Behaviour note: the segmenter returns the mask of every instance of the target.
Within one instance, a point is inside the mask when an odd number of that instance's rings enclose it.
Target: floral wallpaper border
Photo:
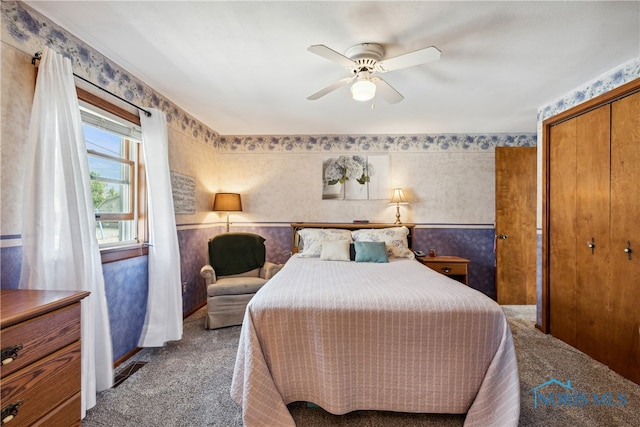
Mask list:
[[[536,146],[536,133],[526,134],[450,134],[428,135],[326,135],[222,136],[202,123],[115,63],[64,29],[26,5],[16,1],[2,1],[2,39],[23,51],[34,54],[45,45],[71,59],[75,73],[101,86],[107,90],[137,105],[158,108],[165,112],[169,126],[177,129],[220,152],[336,152],[353,151],[376,152],[465,151],[474,152],[492,151],[495,146]]]
[[[583,85],[566,95],[551,103],[541,107],[538,111],[538,122],[541,129],[541,123],[546,119],[612,90],[636,79],[640,77],[640,57],[631,60],[609,71],[603,75]]]
[[[427,134],[405,135],[284,135],[258,136],[254,135],[238,136],[221,136],[218,151],[228,153],[251,152],[455,152],[491,152],[497,146],[537,146],[537,137],[535,133],[523,133],[521,134]]]

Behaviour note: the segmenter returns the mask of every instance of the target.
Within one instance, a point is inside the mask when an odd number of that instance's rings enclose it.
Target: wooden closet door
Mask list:
[[[609,330],[608,324],[609,300],[609,235],[610,219],[609,215],[610,201],[610,105],[605,105],[575,118],[577,147],[576,166],[576,303],[576,347],[601,362],[608,363],[609,346],[607,345]],[[588,246],[593,242],[594,248]]]
[[[610,367],[640,385],[640,192],[640,91],[613,103],[612,108],[611,163],[611,240],[610,272],[611,294],[610,304],[611,326],[609,330],[612,348],[617,349],[612,353]],[[630,258],[624,251],[628,241],[632,250]]]
[[[549,159],[549,191],[548,195],[549,213],[549,260],[548,264],[550,285],[549,305],[550,333],[554,336],[573,346],[576,346],[576,128],[576,120],[569,120],[553,126],[550,130]]]

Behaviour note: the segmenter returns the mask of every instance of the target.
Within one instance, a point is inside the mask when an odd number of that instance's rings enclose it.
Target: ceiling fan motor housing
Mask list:
[[[355,75],[363,71],[373,72],[377,63],[383,58],[384,53],[384,49],[380,44],[372,43],[364,43],[353,46],[346,51],[346,56],[350,59],[354,61],[354,66],[349,68]]]

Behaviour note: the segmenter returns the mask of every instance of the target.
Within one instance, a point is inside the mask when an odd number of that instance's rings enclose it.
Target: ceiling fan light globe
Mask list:
[[[351,87],[351,94],[353,99],[359,101],[366,101],[370,100],[375,96],[376,88],[375,84],[369,80],[362,79],[355,82]]]

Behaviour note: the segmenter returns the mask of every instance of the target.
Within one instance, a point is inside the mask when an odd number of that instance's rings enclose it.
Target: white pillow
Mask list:
[[[407,237],[409,233],[409,229],[403,225],[399,227],[393,227],[378,229],[364,229],[354,230],[352,233],[352,238],[354,242],[356,241],[385,242],[385,246],[388,256],[410,258],[415,256],[412,251],[408,248],[408,241]]]
[[[350,261],[350,242],[346,240],[338,240],[334,241],[325,241],[322,243],[321,254],[320,256],[321,260],[342,261]]]
[[[299,254],[299,257],[320,257],[322,248],[322,243],[326,241],[346,240],[349,244],[351,241],[351,232],[348,230],[326,228],[328,229],[318,229],[306,228],[298,231],[303,243],[302,250]]]

